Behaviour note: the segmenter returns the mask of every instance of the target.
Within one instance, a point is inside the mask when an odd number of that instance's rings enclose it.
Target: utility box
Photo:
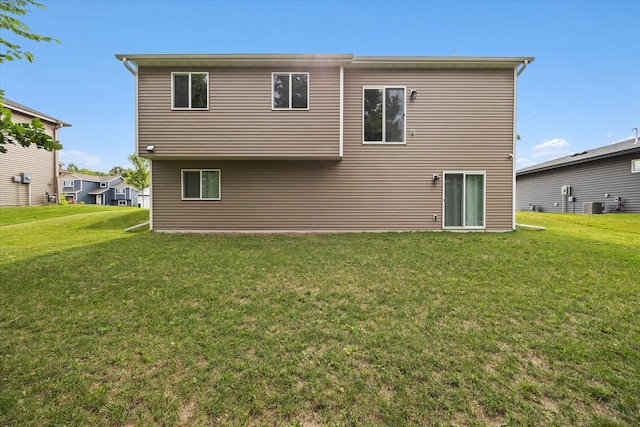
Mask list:
[[[32,181],[32,173],[24,172],[21,174],[22,178],[22,183],[25,184],[30,184]]]
[[[565,185],[561,187],[561,194],[565,196],[570,196],[571,194],[571,186],[569,185]]]
[[[599,202],[583,202],[583,214],[602,214],[603,210],[603,203]]]

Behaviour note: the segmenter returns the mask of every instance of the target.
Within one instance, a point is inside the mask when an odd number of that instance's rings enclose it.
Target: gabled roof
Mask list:
[[[12,110],[16,111],[35,117],[39,118],[40,120],[49,122],[59,126],[60,127],[71,127],[72,125],[47,115],[6,98],[3,98],[2,103],[3,101],[4,106]]]
[[[131,188],[132,186],[127,183],[123,179],[123,181],[116,184],[111,187],[112,188]]]
[[[635,143],[635,138],[624,141],[573,154],[545,162],[520,169],[515,172],[517,176],[549,170],[572,165],[594,161],[602,159],[620,156],[632,153],[636,153],[640,154],[640,142]]]
[[[96,176],[79,173],[66,171],[61,171],[61,174],[70,175],[78,179],[83,181],[96,182],[110,182],[117,179],[124,179],[120,176]]]

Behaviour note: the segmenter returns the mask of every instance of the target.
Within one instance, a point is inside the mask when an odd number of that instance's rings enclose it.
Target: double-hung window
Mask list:
[[[208,109],[208,95],[209,91],[208,84],[208,73],[196,72],[172,72],[172,109]]]
[[[275,110],[305,109],[309,109],[309,73],[272,73],[272,108]]]
[[[74,181],[72,180],[62,180],[62,184],[63,188],[74,188]]]
[[[220,200],[220,170],[182,169],[182,200]]]
[[[125,195],[126,193],[126,189],[124,188],[116,188],[115,190],[115,194],[118,195]]]
[[[365,86],[363,89],[363,143],[391,143],[400,144],[405,143],[405,87],[385,87],[387,86],[373,87]]]

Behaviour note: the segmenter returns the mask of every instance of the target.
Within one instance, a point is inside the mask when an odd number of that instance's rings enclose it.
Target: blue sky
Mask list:
[[[134,78],[113,55],[117,53],[349,53],[357,55],[474,56],[533,56],[537,58],[518,79],[517,133],[521,135],[516,154],[518,168],[630,138],[634,127],[640,127],[640,1],[374,1],[356,0],[328,1],[82,0],[39,0],[48,7],[44,10],[36,10],[21,18],[34,32],[55,37],[62,43],[35,43],[20,39],[21,46],[35,55],[35,62],[15,61],[0,65],[0,86],[8,98],[74,125],[60,132],[63,162],[106,172],[115,165],[128,167],[127,156],[134,152]]]

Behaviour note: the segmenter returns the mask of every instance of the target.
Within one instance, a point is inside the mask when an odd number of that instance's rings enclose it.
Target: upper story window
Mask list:
[[[115,190],[115,194],[119,195],[120,194],[126,194],[126,189],[124,188],[116,188]]]
[[[631,171],[633,173],[640,173],[640,159],[634,159],[636,160],[632,160],[632,164]]]
[[[220,170],[182,169],[182,200],[220,200]]]
[[[172,109],[208,109],[208,73],[196,72],[172,72]]]
[[[272,109],[309,109],[309,73],[272,73]]]
[[[101,188],[107,188],[107,185],[109,185],[105,182],[101,182],[100,185]]]
[[[405,87],[382,87],[363,87],[363,139],[364,143],[405,143]]]
[[[73,188],[74,186],[74,181],[72,180],[62,180],[62,186],[65,188]]]

